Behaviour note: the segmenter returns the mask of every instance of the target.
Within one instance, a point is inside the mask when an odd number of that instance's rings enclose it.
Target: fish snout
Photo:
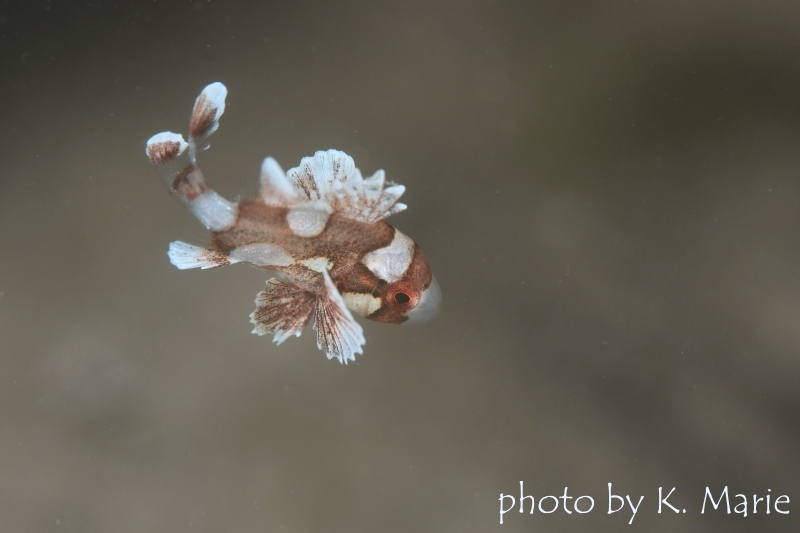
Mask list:
[[[442,302],[442,294],[438,282],[433,277],[428,288],[423,291],[418,304],[411,310],[406,313],[407,319],[402,325],[414,325],[430,321],[437,315]]]

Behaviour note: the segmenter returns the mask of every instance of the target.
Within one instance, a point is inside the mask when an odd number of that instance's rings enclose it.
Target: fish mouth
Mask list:
[[[403,322],[403,325],[414,325],[430,321],[437,315],[442,302],[442,294],[438,282],[433,278],[428,288],[424,290],[417,305],[411,310],[406,313],[407,320]]]

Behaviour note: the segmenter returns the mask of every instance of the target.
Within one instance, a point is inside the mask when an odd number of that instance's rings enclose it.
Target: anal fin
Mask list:
[[[254,312],[250,316],[250,320],[255,326],[252,332],[261,336],[271,332],[274,336],[273,341],[279,345],[291,335],[299,336],[307,324],[314,309],[315,295],[292,284],[272,277],[266,283],[266,288],[257,295],[255,302],[257,306]]]
[[[224,266],[240,262],[241,260],[221,253],[198,246],[192,245],[182,241],[175,241],[170,243],[169,248],[167,253],[171,263],[180,270],[196,268],[206,269]]]
[[[315,321],[314,328],[317,332],[317,347],[325,351],[328,359],[337,358],[339,362],[345,364],[349,361],[355,361],[355,354],[363,354],[362,347],[365,343],[362,328],[353,317],[326,269],[323,270],[324,282],[323,288],[317,296],[315,304]]]

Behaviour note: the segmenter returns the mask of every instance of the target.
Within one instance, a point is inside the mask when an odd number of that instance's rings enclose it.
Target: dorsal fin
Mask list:
[[[314,156],[302,158],[299,166],[291,169],[286,174],[288,181],[302,198],[313,201],[322,200],[329,204],[337,214],[363,222],[376,222],[405,209],[405,205],[397,201],[406,189],[401,185],[385,186],[385,173],[380,169],[372,177],[364,179],[350,156],[338,150],[317,151]],[[271,167],[273,172],[280,168]]]
[[[305,200],[305,198],[299,194],[288,180],[283,170],[274,158],[266,157],[262,164],[260,176],[260,180],[259,195],[267,205],[286,207]]]

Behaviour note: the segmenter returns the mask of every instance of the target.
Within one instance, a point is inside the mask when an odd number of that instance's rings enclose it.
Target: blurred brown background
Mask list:
[[[800,531],[800,52],[800,2],[686,1],[234,2],[230,1],[78,2],[57,0],[0,3],[0,532],[235,532],[734,531]],[[272,154],[287,170],[318,149],[345,149],[366,174],[383,167],[389,178],[407,186],[408,211],[390,219],[427,251],[446,301],[439,319],[419,329],[365,322],[366,354],[347,367],[325,360],[310,330],[279,347],[250,333],[253,299],[270,274],[247,266],[181,273],[167,262],[167,242],[204,235],[189,213],[171,198],[143,155],[146,138],[162,130],[185,131],[194,97],[212,80],[229,88],[228,109],[201,163],[212,186],[233,197],[254,182],[262,158]],[[597,503],[588,515],[508,513],[499,526],[499,493],[518,495],[520,479],[533,496],[590,494]],[[699,514],[706,485],[717,493],[790,495],[790,515]],[[607,515],[606,486],[612,481],[616,493],[646,496],[631,527],[629,510]],[[687,514],[657,513],[657,487],[678,487],[670,501]]]

